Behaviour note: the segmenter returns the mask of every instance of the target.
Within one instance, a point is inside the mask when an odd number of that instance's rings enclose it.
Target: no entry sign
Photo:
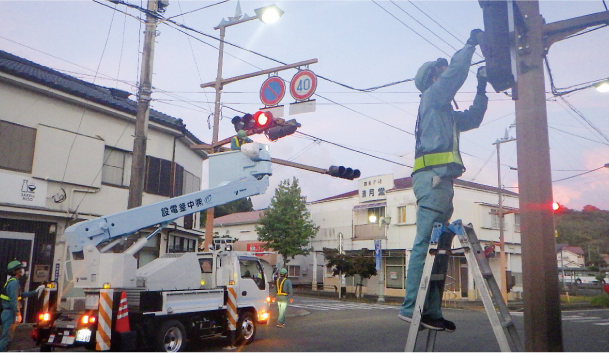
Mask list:
[[[316,75],[312,71],[308,70],[299,71],[292,79],[290,86],[290,92],[293,98],[299,101],[306,100],[310,98],[314,93],[316,89],[317,83]]]
[[[267,79],[263,84],[260,91],[260,98],[262,103],[266,106],[272,106],[276,105],[281,101],[285,94],[285,85],[282,79],[276,76],[274,76]]]

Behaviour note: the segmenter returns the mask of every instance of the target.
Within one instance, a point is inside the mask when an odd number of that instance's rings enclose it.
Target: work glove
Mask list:
[[[487,81],[488,81],[486,74],[486,68],[487,67],[483,66],[478,68],[477,75],[478,84],[477,87],[477,93],[480,94],[485,94],[486,92]]]
[[[15,318],[15,324],[20,324],[22,321],[22,316],[20,312],[18,313],[17,314]]]
[[[290,304],[294,303],[293,302],[293,299],[289,299]]]
[[[470,36],[468,40],[467,39],[467,44],[469,44],[475,46],[479,44],[480,40],[479,41],[479,36],[483,33],[485,33],[481,30],[479,29],[475,29],[470,32]]]

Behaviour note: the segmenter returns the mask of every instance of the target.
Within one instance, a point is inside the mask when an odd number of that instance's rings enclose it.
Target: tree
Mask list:
[[[338,249],[324,248],[323,251],[327,263],[326,265],[328,269],[332,269],[333,276],[344,274],[351,277],[359,276],[359,283],[356,284],[356,295],[359,288],[359,297],[361,297],[363,284],[364,279],[368,279],[372,276],[377,274],[374,258],[368,255],[368,250],[364,249],[346,254],[340,254]]]
[[[298,179],[294,178],[291,183],[287,179],[281,182],[275,190],[275,194],[271,201],[270,205],[262,214],[256,227],[258,234],[258,240],[264,242],[263,247],[267,250],[271,248],[278,252],[283,258],[286,264],[297,255],[308,255],[312,249],[308,247],[311,238],[315,236],[319,228],[314,224],[310,218],[310,213],[306,207],[306,197],[301,196],[301,190],[298,184]]]
[[[247,197],[242,199],[236,200],[223,205],[216,206],[214,209],[214,218],[221,217],[230,214],[236,213],[253,211],[253,206],[251,198]],[[201,227],[205,227],[207,215],[207,210],[200,212],[201,216],[200,219]]]

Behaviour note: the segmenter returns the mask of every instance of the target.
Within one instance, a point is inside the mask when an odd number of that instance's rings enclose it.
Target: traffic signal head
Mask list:
[[[559,211],[562,207],[563,206],[556,202],[553,202],[552,207],[553,211],[555,212]]]
[[[352,180],[356,178],[358,178],[362,175],[358,169],[346,168],[343,166],[330,166],[328,173],[332,176],[333,176],[350,180]]]
[[[267,129],[273,126],[273,114],[267,111],[258,111],[253,115],[253,119],[255,126],[253,127],[260,129]]]
[[[267,138],[272,141],[275,141],[280,138],[293,134],[301,125],[294,119],[284,122],[276,121],[274,126],[267,130],[266,133]],[[278,119],[281,120],[283,119]]]
[[[514,86],[515,82],[512,72],[512,66],[510,48],[510,36],[508,12],[508,0],[478,0],[483,11],[484,27],[484,34],[481,36],[480,47],[485,58],[488,81],[497,92],[505,90]]]
[[[240,130],[247,130],[245,131],[252,129],[254,126],[253,116],[250,114],[246,114],[241,117],[237,116],[234,117],[231,121],[234,126],[236,133]]]

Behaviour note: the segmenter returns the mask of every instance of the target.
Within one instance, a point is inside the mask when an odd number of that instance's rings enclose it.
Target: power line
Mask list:
[[[552,181],[553,183],[562,181],[570,179],[583,175],[588,174],[601,169],[605,168],[609,168],[609,163],[605,164],[605,165],[598,168],[581,173],[568,177]]]
[[[451,57],[451,55],[441,49],[423,36],[394,15],[390,12],[377,3],[375,0],[372,0],[372,2],[382,9],[395,19],[401,23],[427,42],[440,51],[450,57]]]
[[[192,13],[198,11],[214,6],[230,1],[231,0],[226,0],[213,4],[209,5],[193,10],[183,13],[173,16],[166,18],[169,19],[181,16]],[[180,6],[180,11],[182,11],[181,8]]]
[[[565,99],[564,97],[560,96],[559,98],[565,103],[567,104],[569,108],[579,116],[591,127],[609,143],[609,138],[597,127],[589,120],[578,110]]]
[[[412,168],[414,167],[401,163],[397,162],[370,154],[353,149],[339,144],[335,143],[316,137],[303,133],[299,131],[295,131],[298,133],[305,136],[316,139],[323,142],[334,145],[339,147],[371,157],[389,162],[395,164],[407,167]]]

